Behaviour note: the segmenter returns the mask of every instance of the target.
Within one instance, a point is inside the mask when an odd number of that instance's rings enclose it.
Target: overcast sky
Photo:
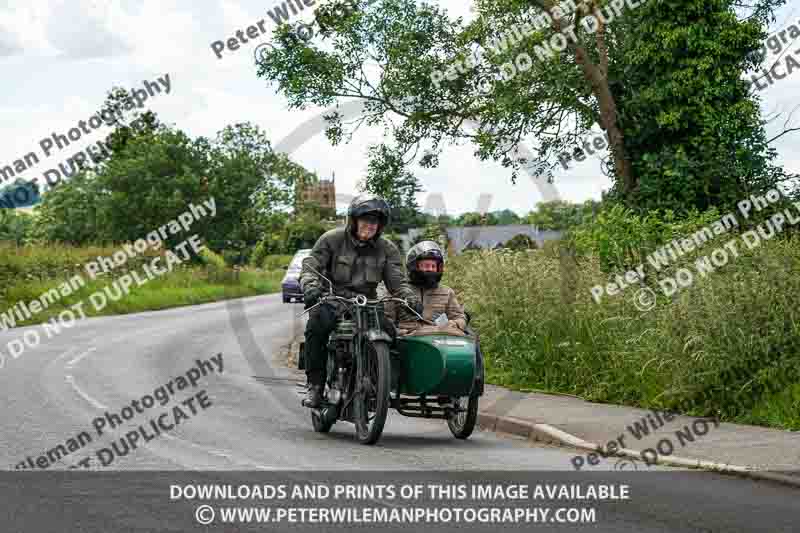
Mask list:
[[[302,123],[320,111],[288,112],[284,98],[257,76],[252,53],[258,43],[271,39],[268,33],[234,51],[225,51],[220,61],[211,50],[210,42],[226,39],[263,19],[270,33],[274,25],[266,11],[279,3],[265,0],[0,0],[0,66],[4,83],[0,89],[0,166],[9,165],[31,151],[43,158],[24,178],[39,176],[85,146],[105,137],[111,130],[104,126],[45,159],[38,141],[56,132],[63,134],[97,111],[110,87],[117,85],[132,89],[169,73],[172,92],[155,96],[145,103],[165,121],[195,136],[212,136],[226,125],[247,120],[261,126],[275,146]],[[426,191],[418,196],[422,206],[428,193],[441,193],[450,214],[475,210],[481,192],[494,195],[489,210],[509,208],[525,214],[543,199],[536,186],[525,178],[512,186],[508,171],[497,164],[480,162],[473,157],[470,145],[448,148],[437,170],[415,169]],[[322,134],[315,136],[290,154],[295,160],[324,177],[336,172],[337,192],[352,194],[366,167],[365,148],[380,139],[380,131],[360,130],[351,144],[333,148]],[[556,185],[562,199],[573,201],[596,199],[611,183],[601,175],[598,158],[589,158],[569,171],[556,173]],[[800,102],[800,70],[761,92],[764,113],[776,110],[787,112]],[[785,136],[775,145],[786,168],[800,173],[800,132]],[[792,0],[780,11],[776,28],[800,20],[800,1]],[[471,3],[464,0],[439,0],[453,16],[469,16]],[[779,129],[783,122],[771,124],[769,132]],[[800,48],[799,38],[789,52]],[[795,124],[800,127],[800,109]]]

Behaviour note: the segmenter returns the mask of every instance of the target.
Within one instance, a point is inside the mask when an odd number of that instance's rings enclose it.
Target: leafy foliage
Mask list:
[[[331,115],[328,136],[335,145],[348,137],[363,123],[385,126],[392,136],[391,146],[377,150],[407,164],[416,159],[422,167],[436,167],[445,145],[470,140],[478,157],[497,161],[512,169],[512,182],[524,162],[514,149],[532,135],[537,158],[547,161],[578,144],[596,122],[608,133],[612,147],[607,169],[616,183],[612,197],[636,209],[659,208],[683,211],[729,205],[733,198],[771,186],[783,174],[770,164],[774,154],[768,149],[754,96],[749,95],[741,74],[759,65],[753,54],[760,46],[772,14],[786,0],[758,0],[750,13],[734,0],[650,0],[617,16],[592,33],[579,23],[580,13],[570,13],[560,23],[521,36],[517,44],[509,37],[512,24],[527,22],[526,13],[537,15],[552,3],[511,0],[476,1],[478,17],[470,23],[451,19],[441,8],[408,0],[387,0],[377,3],[360,0],[357,9],[336,20],[314,40],[300,43],[286,26],[275,31],[279,46],[260,61],[258,75],[277,85],[294,109],[310,105],[329,106],[349,97],[363,100],[367,112],[348,133],[338,112]],[[574,25],[577,41],[569,39],[567,49],[545,60],[538,59],[534,48],[550,41],[556,31]],[[531,67],[510,79],[495,80],[503,65],[514,60],[521,51],[533,58]],[[485,60],[474,66],[462,66],[477,44],[490,46],[502,40],[511,45],[483,56]],[[399,175],[398,165],[378,166],[386,179]],[[457,75],[435,81],[431,73],[450,69]],[[608,2],[595,2],[594,7],[609,9]],[[458,73],[451,67],[454,61],[463,61]],[[389,182],[379,179],[384,190]]]
[[[107,223],[105,217],[106,210],[102,207],[109,196],[95,173],[86,171],[77,172],[69,181],[63,181],[55,188],[47,192],[36,209],[37,214],[32,232],[36,239],[46,242],[56,242],[74,245],[79,245],[92,242],[99,244],[110,240]]]
[[[598,204],[590,199],[582,204],[574,204],[564,201],[560,201],[542,202],[538,204],[536,211],[530,213],[524,220],[527,224],[534,225],[543,230],[566,230],[577,226],[590,220],[593,216]]]
[[[737,19],[731,0],[693,0],[678,2],[650,2],[632,13],[627,35],[619,51],[626,75],[618,77],[612,86],[619,101],[620,121],[626,133],[626,145],[638,184],[631,191],[623,191],[618,181],[612,194],[618,197],[628,194],[629,205],[639,210],[668,209],[680,214],[715,206],[726,210],[742,197],[770,189],[783,174],[771,163],[777,154],[768,146],[756,98],[748,94],[748,84],[741,75],[757,67],[761,59],[753,55],[766,37],[765,24],[770,18]],[[775,7],[783,2],[770,2]]]
[[[0,209],[0,242],[4,241],[13,243],[20,246],[28,242],[31,238],[33,223],[33,217],[25,213],[10,209]]]
[[[258,127],[248,123],[230,125],[219,132],[213,141],[203,138],[191,139],[184,133],[161,124],[151,112],[126,117],[129,95],[112,89],[105,108],[121,117],[109,141],[113,148],[111,157],[93,168],[81,172],[47,193],[38,209],[33,236],[47,242],[62,242],[76,245],[133,241],[155,230],[185,211],[190,203],[197,205],[214,198],[217,215],[202,217],[193,224],[191,232],[200,235],[211,248],[223,253],[230,262],[240,264],[247,261],[251,248],[263,239],[268,229],[284,225],[295,202],[294,194],[296,181],[316,177],[284,155],[274,153],[266,136]],[[308,241],[319,225],[304,229],[298,224],[288,229],[288,246]],[[167,245],[173,245],[189,236],[181,234],[171,237]]]
[[[507,241],[503,244],[503,248],[518,250],[537,249],[537,243],[527,235],[523,234],[518,234]]]
[[[447,229],[439,225],[432,224],[424,227],[422,233],[413,240],[412,245],[424,241],[432,241],[437,243],[443,251],[447,251],[448,240],[446,230]]]

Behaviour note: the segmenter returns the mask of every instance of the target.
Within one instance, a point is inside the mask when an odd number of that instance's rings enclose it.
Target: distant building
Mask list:
[[[296,201],[299,207],[306,204],[313,203],[324,209],[328,209],[336,212],[335,172],[330,180],[321,179],[317,182],[305,182],[299,179],[296,184]]]
[[[563,231],[551,230],[540,230],[537,226],[527,225],[488,225],[486,226],[447,227],[448,254],[458,255],[467,248],[493,249],[504,244],[517,235],[526,235],[536,242],[537,246],[541,248],[545,241],[561,239]],[[414,228],[406,234],[401,236],[406,250],[410,247],[412,242],[425,230]]]

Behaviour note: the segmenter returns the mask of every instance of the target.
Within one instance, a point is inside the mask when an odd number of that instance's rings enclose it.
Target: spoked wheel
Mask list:
[[[474,395],[457,398],[454,402],[458,411],[450,416],[447,421],[449,429],[454,436],[459,439],[466,439],[472,434],[477,420],[479,395]]]
[[[358,440],[363,444],[373,445],[380,438],[385,424],[390,400],[389,395],[391,381],[389,347],[385,342],[366,342],[364,356],[365,363],[364,368],[356,368],[356,381],[353,401],[355,426]]]

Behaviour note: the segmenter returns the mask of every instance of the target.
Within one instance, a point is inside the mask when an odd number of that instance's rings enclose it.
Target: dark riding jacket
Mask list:
[[[408,282],[399,252],[395,244],[378,234],[371,240],[364,242],[358,240],[344,227],[331,230],[322,235],[315,244],[309,256],[304,259],[300,279],[302,290],[315,286],[327,292],[327,283],[308,267],[312,267],[334,282],[335,294],[345,297],[352,297],[356,294],[362,294],[373,300],[377,297],[376,287],[382,280],[393,297],[406,298],[414,297],[414,292]]]

